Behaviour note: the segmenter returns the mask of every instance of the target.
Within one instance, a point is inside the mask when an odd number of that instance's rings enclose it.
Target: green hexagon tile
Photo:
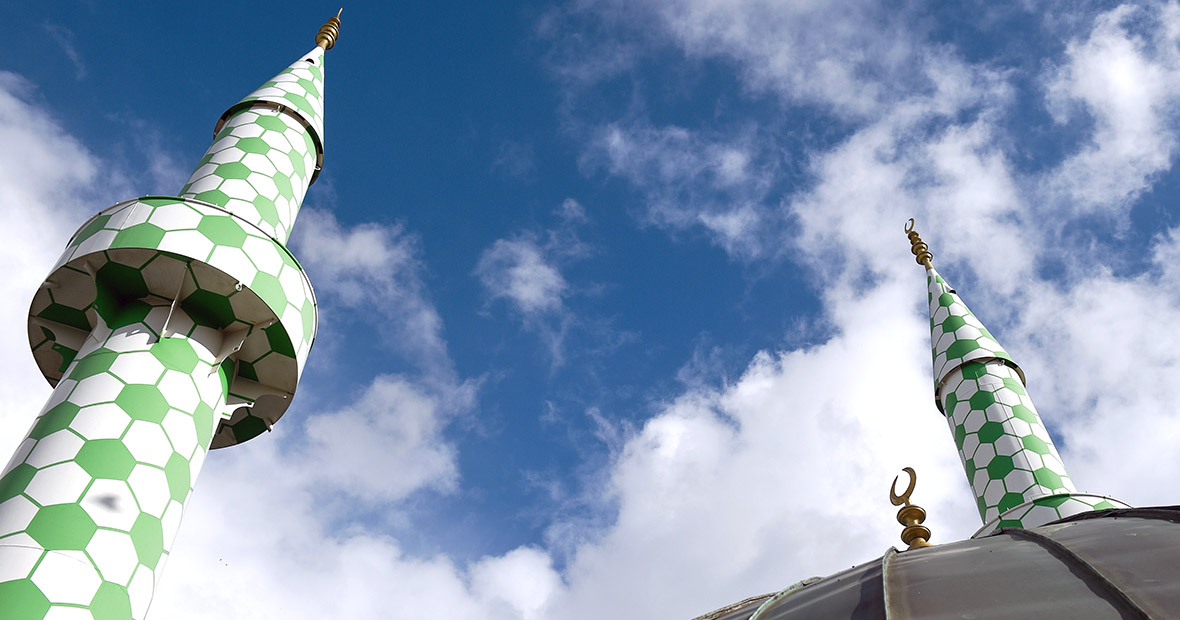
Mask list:
[[[317,175],[323,156],[323,58],[335,39],[340,22],[334,17],[317,35],[317,47],[226,112],[218,123],[213,143],[178,196],[150,196],[119,203],[100,212],[77,231],[31,304],[28,328],[34,359],[55,390],[0,478],[0,610],[5,620],[42,620],[46,618],[144,619],[207,451],[244,442],[268,430],[288,408],[315,336],[317,315],[314,293],[301,266],[285,246],[307,189]]]

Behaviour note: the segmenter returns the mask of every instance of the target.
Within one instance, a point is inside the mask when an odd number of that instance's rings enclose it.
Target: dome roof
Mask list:
[[[993,620],[1025,620],[1029,618],[1068,618],[1072,620],[1092,620],[1175,617],[1180,600],[1180,506],[1170,507],[1102,510],[1079,514],[1032,529],[1002,529],[983,537],[903,552],[890,549],[884,556],[822,579],[809,579],[777,594],[755,597],[705,615],[695,620],[867,620],[871,619],[944,620],[974,618]]]

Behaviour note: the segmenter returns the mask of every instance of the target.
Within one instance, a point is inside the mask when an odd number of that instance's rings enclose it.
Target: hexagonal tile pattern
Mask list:
[[[55,391],[0,479],[0,607],[23,618],[107,620],[144,617],[208,449],[246,441],[267,429],[287,408],[316,333],[315,297],[303,270],[284,245],[323,159],[323,50],[317,47],[231,108],[220,119],[213,142],[177,198],[152,196],[118,203],[91,218],[76,233],[31,305],[28,333],[35,360]]]
[[[32,586],[11,586],[14,596],[28,596],[27,604],[40,610],[43,596],[50,613],[63,617],[95,601],[107,610],[126,610],[133,600],[129,587],[148,599],[177,527],[213,434],[198,428],[211,424],[212,412],[224,406],[225,392],[212,347],[221,345],[221,335],[210,330],[205,341],[182,337],[146,342],[139,333],[160,333],[161,324],[133,323],[111,329],[100,322],[91,335],[98,345],[88,346],[67,371],[84,375],[81,382],[65,375],[29,437],[30,446],[0,480],[0,538],[21,543],[26,550],[20,558],[28,570],[12,578]]]
[[[311,63],[301,60],[230,109],[220,123],[213,143],[181,191],[181,196],[215,204],[252,223],[280,242],[286,243],[305,193],[317,174],[322,155],[322,63],[322,55],[316,54]],[[215,231],[215,221],[203,221],[198,228],[216,242],[213,235],[232,234],[232,230]]]
[[[1037,429],[1047,435],[1033,404],[1014,369],[1003,361],[994,359],[987,361],[970,361],[952,371],[946,379],[941,402],[970,481],[980,503],[981,516],[986,523],[997,518],[1004,512],[1042,496],[1076,491],[1051,442],[1043,439]],[[1052,466],[1045,463],[1042,454],[1053,455]],[[1022,418],[1014,412],[1020,406]]]
[[[936,383],[936,403],[946,416],[983,521],[1001,527],[1034,527],[1073,513],[1068,510],[1095,505],[1078,494],[1025,387],[1022,371],[962,301],[954,290],[934,269],[928,269],[932,351]]]
[[[42,372],[52,381],[77,381],[79,393],[69,400],[74,405],[112,403],[121,407],[127,403],[149,422],[158,422],[164,410],[133,404],[152,400],[152,389],[193,395],[183,377],[194,363],[180,344],[148,353],[145,346],[166,331],[155,326],[135,333],[139,341],[129,337],[93,356],[61,342],[93,341],[69,335],[82,327],[62,326],[60,320],[89,329],[101,323],[118,330],[138,325],[159,325],[167,319],[167,333],[203,339],[211,331],[244,339],[237,351],[227,351],[236,363],[225,368],[231,375],[231,401],[216,432],[213,447],[232,445],[257,436],[279,419],[289,404],[315,336],[317,313],[314,294],[300,265],[282,245],[254,225],[213,205],[164,197],[150,197],[113,206],[75,235],[50,280],[68,279],[94,291],[94,297],[62,295],[61,286],[41,288],[33,307],[59,308],[48,315],[44,309],[30,321],[30,341]],[[118,234],[97,245],[92,240],[128,221],[144,219],[165,231],[154,251],[137,247],[118,247]],[[83,438],[109,437],[127,427],[99,429],[82,422],[75,431]],[[121,368],[136,367],[148,376],[128,383]],[[60,430],[52,419],[39,427],[39,433]],[[173,312],[171,300],[179,291],[179,312]],[[63,316],[61,308],[77,309],[77,317]],[[169,230],[173,222],[193,229]],[[100,282],[87,275],[93,272],[105,274]],[[65,377],[72,364],[79,367]]]
[[[945,391],[944,381],[949,373],[966,362],[974,360],[1000,359],[1012,364],[1019,376],[1023,375],[1010,356],[962,301],[954,289],[932,268],[927,270],[931,324],[931,341],[933,345],[934,379],[936,388]]]
[[[130,617],[135,618],[143,617],[133,615],[128,588],[107,580],[99,586],[98,590],[88,606],[94,620],[123,620]]]
[[[1089,494],[1063,493],[1039,498],[1002,516],[995,527],[1034,527],[1027,524],[1043,524],[1084,512],[1113,508],[1130,508],[1130,506],[1117,500]]]
[[[293,114],[298,116],[315,138],[317,144],[322,146],[323,127],[324,52],[317,47],[307,53],[281,73],[264,84],[233,107],[223,116],[223,120],[244,108],[257,108],[260,101],[281,106]]]

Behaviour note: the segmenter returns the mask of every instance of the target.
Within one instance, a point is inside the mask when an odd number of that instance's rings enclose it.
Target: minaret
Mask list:
[[[0,617],[6,620],[78,617],[144,619],[207,450],[242,443],[269,429],[287,409],[316,333],[316,302],[306,274],[285,246],[304,196],[322,164],[324,55],[334,44],[340,24],[337,15],[320,28],[314,49],[227,111],[216,124],[214,142],[178,196],[149,196],[119,203],[98,213],[79,229],[33,300],[29,321],[30,342],[36,362],[55,390],[0,478]],[[268,472],[248,472],[264,485]]]
[[[1031,528],[1077,513],[1103,508],[1130,507],[1106,496],[1078,493],[1028,393],[1023,371],[976,317],[932,265],[932,253],[913,228],[912,218],[906,228],[916,260],[927,271],[936,406],[946,417],[957,446],[984,525],[981,535],[1003,527]]]

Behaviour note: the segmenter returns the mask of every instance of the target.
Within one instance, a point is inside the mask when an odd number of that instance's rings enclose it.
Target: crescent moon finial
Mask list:
[[[898,494],[896,488],[900,476],[895,476],[890,494],[891,503],[897,507],[903,504],[910,505],[909,499],[916,487],[916,473],[914,469],[910,467],[906,467],[902,470],[909,474],[909,483],[907,488],[904,493]]]
[[[898,522],[904,526],[901,536],[902,541],[908,545],[908,550],[932,546],[928,541],[931,537],[931,530],[922,525],[926,517],[926,513],[924,509],[910,502],[910,497],[914,491],[917,477],[914,469],[910,467],[902,468],[909,476],[909,483],[905,491],[899,494],[897,490],[897,483],[900,476],[895,477],[890,493],[890,498],[893,505],[898,506],[905,505],[898,511],[897,518]]]

